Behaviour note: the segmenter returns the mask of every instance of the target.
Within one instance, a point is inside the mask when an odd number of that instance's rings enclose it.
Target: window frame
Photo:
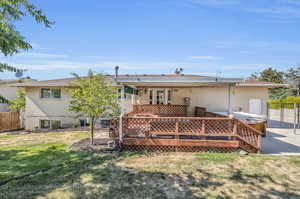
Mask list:
[[[61,98],[61,89],[59,88],[52,88],[51,90],[51,94],[52,98],[59,99]],[[55,96],[55,91],[59,91],[59,96],[57,96],[59,97]],[[57,94],[58,94],[58,93],[57,92]]]
[[[62,97],[61,92],[61,88],[41,88],[40,91],[40,98],[43,99],[61,99]],[[45,97],[44,95],[44,91],[47,90],[49,91],[49,97]],[[59,95],[55,96],[55,91],[59,91]]]
[[[41,88],[40,95],[40,97],[44,99],[48,99],[51,98],[51,88]],[[44,94],[44,90],[48,90],[49,91],[48,95],[49,93],[49,97],[45,97]]]
[[[60,129],[61,127],[61,120],[52,120],[50,121],[51,127],[51,129]],[[58,122],[60,124],[55,128],[53,128],[54,125],[53,124],[54,122]]]
[[[40,119],[40,128],[43,129],[51,129],[51,120],[46,119],[42,119],[41,121]],[[46,127],[43,125],[43,121],[44,122],[47,121],[49,122],[49,127]]]

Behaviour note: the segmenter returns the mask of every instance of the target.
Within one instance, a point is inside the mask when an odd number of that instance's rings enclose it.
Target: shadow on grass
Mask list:
[[[148,153],[110,153],[103,154],[79,152],[65,150],[57,146],[58,147],[50,147],[45,150],[37,150],[32,154],[21,157],[22,151],[7,151],[5,156],[7,160],[18,160],[20,164],[10,168],[14,171],[21,170],[27,167],[31,167],[35,164],[39,164],[37,160],[44,161],[44,164],[40,164],[35,168],[41,168],[50,167],[50,170],[35,175],[12,181],[5,185],[0,187],[0,198],[35,198],[39,197],[52,198],[106,198],[110,199],[117,198],[207,198],[229,199],[236,197],[228,194],[224,191],[210,195],[202,195],[209,190],[221,189],[226,184],[221,180],[212,172],[199,168],[193,173],[183,172],[183,175],[172,174],[157,171],[153,172],[118,166],[117,162],[132,156],[144,156]],[[245,173],[240,170],[232,169],[232,175],[229,180],[246,185],[250,185],[256,189],[260,189],[262,193],[257,198],[300,198],[300,196],[289,192],[279,191],[276,189],[267,189],[259,184],[261,184],[269,182],[279,186],[289,187],[274,181],[271,176],[265,175],[252,175]]]
[[[231,174],[230,180],[237,182],[235,183],[240,183],[244,185],[250,185],[262,191],[260,192],[263,192],[257,195],[253,195],[253,198],[270,199],[276,197],[274,198],[289,199],[293,199],[300,198],[300,195],[293,193],[298,190],[296,189],[291,187],[290,188],[288,183],[281,183],[274,180],[270,175],[266,174],[258,174],[260,173],[250,174],[238,169],[232,171],[232,176]],[[272,188],[268,188],[261,185],[270,185],[274,186],[281,187],[280,191],[277,189]]]

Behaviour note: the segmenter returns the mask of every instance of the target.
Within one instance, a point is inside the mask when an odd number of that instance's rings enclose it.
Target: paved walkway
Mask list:
[[[297,129],[296,135],[294,134],[293,129],[273,128],[268,128],[267,136],[263,138],[262,151],[262,152],[266,154],[283,155],[300,155],[300,129]]]

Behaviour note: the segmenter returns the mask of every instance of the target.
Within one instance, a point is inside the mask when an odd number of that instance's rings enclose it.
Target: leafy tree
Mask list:
[[[24,16],[32,16],[36,23],[42,23],[45,27],[50,28],[53,22],[49,21],[45,15],[44,15],[42,10],[38,9],[35,5],[29,2],[29,0],[0,0],[0,53],[6,56],[12,56],[21,51],[22,50],[27,50],[33,47],[30,45],[16,28],[14,24],[18,21],[21,21]],[[6,72],[4,71],[15,72],[23,72],[24,70],[17,68],[6,63],[0,62],[0,72]],[[8,103],[8,100],[1,96],[0,101],[3,102]]]
[[[24,108],[25,108],[25,94],[24,90],[20,89],[19,88],[16,92],[16,98],[10,101],[9,102],[9,109],[15,111],[19,111]]]
[[[252,78],[261,81],[271,82],[278,83],[284,83],[285,79],[284,78],[284,72],[280,72],[275,69],[271,68],[268,68],[259,73],[255,73],[251,75]]]
[[[285,83],[285,73],[283,72],[277,71],[277,70],[270,67],[271,68],[268,68],[259,73],[255,73],[251,75],[250,79],[255,79],[261,81],[271,82],[278,83]],[[290,91],[288,88],[284,88],[282,87],[280,88],[270,88],[269,90],[269,94],[270,98],[276,99],[279,98],[283,98],[289,95],[290,95]]]
[[[291,84],[292,85],[295,90],[296,88],[296,95],[299,96],[300,94],[300,67],[296,67],[298,68],[291,68],[287,71],[285,75],[286,77],[287,82]]]
[[[106,117],[114,117],[119,116],[120,112],[118,100],[119,95],[118,92],[118,88],[111,83],[103,74],[99,73],[99,74],[89,71],[88,76],[83,78],[78,76],[77,74],[73,74],[76,78],[75,84],[79,88],[70,89],[70,94],[72,98],[70,102],[69,109],[72,112],[85,115],[89,117],[91,122],[90,125],[91,140],[91,144],[94,144],[94,128],[97,118]]]

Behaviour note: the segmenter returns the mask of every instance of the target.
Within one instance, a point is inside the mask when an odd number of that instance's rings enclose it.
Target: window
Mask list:
[[[51,129],[49,128],[53,129],[57,129],[61,128],[61,121],[59,120],[40,120],[40,127],[44,129]]]
[[[57,88],[53,88],[52,90],[51,88],[51,91],[53,98],[61,98],[61,89]]]
[[[41,128],[45,128],[46,129],[51,127],[50,122],[50,120],[41,120],[40,122],[40,126]]]
[[[41,91],[41,98],[50,98],[51,96],[51,89],[49,88],[42,88]]]
[[[89,125],[88,121],[84,119],[80,119],[79,121],[80,127],[82,127],[89,126]]]
[[[57,129],[61,128],[61,121],[59,120],[51,120],[51,128],[53,129]]]
[[[153,104],[153,90],[149,90],[149,104]]]
[[[41,91],[41,98],[61,98],[61,89],[59,88],[42,88]]]
[[[168,97],[167,95],[168,99],[168,104],[171,104],[171,91],[172,90],[168,89]]]

